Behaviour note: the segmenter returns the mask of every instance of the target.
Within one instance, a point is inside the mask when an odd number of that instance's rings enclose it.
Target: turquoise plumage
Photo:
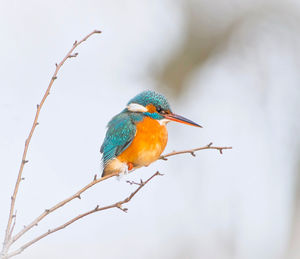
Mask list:
[[[112,118],[108,124],[108,127],[104,141],[99,152],[103,153],[102,161],[104,166],[106,165],[108,161],[116,157],[129,146],[133,139],[135,135],[136,131],[136,127],[131,116],[128,112],[124,111],[117,115]]]

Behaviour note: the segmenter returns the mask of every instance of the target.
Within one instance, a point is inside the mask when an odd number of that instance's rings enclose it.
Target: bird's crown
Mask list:
[[[171,110],[170,106],[167,100],[163,95],[151,90],[146,90],[137,95],[129,101],[127,105],[133,109],[134,110],[135,108],[143,110],[144,107],[144,112],[146,112],[150,110],[145,107],[149,107],[149,105],[153,105],[158,113],[163,112],[170,112]]]

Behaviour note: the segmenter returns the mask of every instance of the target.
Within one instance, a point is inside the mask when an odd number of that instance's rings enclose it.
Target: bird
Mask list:
[[[108,123],[105,137],[100,149],[102,156],[102,164],[103,168],[102,177],[117,173],[118,174],[124,174],[144,166],[147,166],[158,159],[164,150],[168,140],[168,134],[166,126],[168,122],[173,121],[182,123],[193,126],[203,128],[200,125],[182,116],[173,113],[166,97],[161,94],[151,90],[147,90],[140,93],[130,100],[123,111],[113,117]]]

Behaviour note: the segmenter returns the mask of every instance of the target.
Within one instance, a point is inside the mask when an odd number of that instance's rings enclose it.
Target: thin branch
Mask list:
[[[101,207],[98,205],[93,209],[77,216],[63,224],[53,229],[49,229],[48,231],[41,235],[28,242],[22,246],[18,249],[12,252],[5,257],[3,258],[7,259],[21,253],[23,251],[27,248],[43,238],[55,232],[60,230],[77,221],[80,219],[85,217],[96,212],[97,212],[113,208],[117,208],[125,212],[127,212],[128,208],[123,208],[122,205],[127,203],[131,201],[131,200],[148,182],[152,180],[155,176],[162,175],[158,171],[154,174],[144,182],[141,181],[141,184],[139,184],[139,187],[126,198],[125,199],[107,206]],[[104,180],[107,179],[106,177]]]
[[[142,180],[141,178],[139,183],[134,181],[131,181],[127,180],[126,182],[130,184],[131,185],[139,185],[139,186],[143,184],[144,182]]]
[[[67,54],[62,60],[59,64],[56,64],[56,68],[54,73],[47,88],[41,101],[37,106],[36,114],[30,131],[28,136],[25,142],[25,145],[18,174],[17,180],[15,185],[13,194],[11,198],[11,203],[9,215],[5,235],[3,247],[2,254],[6,254],[7,250],[7,246],[11,232],[13,217],[13,212],[15,207],[15,203],[20,183],[22,179],[22,175],[24,166],[28,161],[26,158],[30,142],[36,127],[38,124],[38,120],[40,112],[47,97],[50,93],[51,88],[55,79],[57,79],[57,75],[60,69],[68,58],[75,57],[78,55],[76,53],[72,54],[75,48],[85,41],[94,34],[101,33],[101,31],[95,30],[89,34],[79,41],[80,42],[75,41],[75,42],[70,50]]]
[[[96,184],[114,176],[116,176],[120,174],[118,173],[113,173],[115,174],[108,175],[104,177],[100,178],[97,179],[96,175],[94,176],[93,181],[88,184],[82,188],[74,194],[66,199],[60,202],[53,206],[49,209],[45,209],[43,213],[35,219],[14,236],[13,236],[11,240],[9,241],[8,246],[10,246],[23,235],[33,227],[38,225],[39,222],[48,215],[69,202],[77,198],[81,197],[81,194]]]
[[[12,233],[13,233],[16,222],[16,216],[17,212],[15,212],[15,214],[11,217],[13,217],[13,221],[11,229],[9,235],[9,239],[11,239]]]
[[[113,173],[115,174],[108,175],[104,177],[100,178],[97,179],[97,175],[94,176],[93,181],[88,184],[82,188],[74,194],[66,199],[60,202],[53,206],[49,209],[45,209],[43,213],[42,213],[29,224],[27,225],[20,231],[10,239],[8,243],[8,247],[9,247],[22,236],[33,227],[38,225],[39,222],[48,215],[76,198],[81,198],[81,194],[96,184],[114,176],[116,176],[120,174],[118,173]],[[231,147],[213,147],[211,142],[209,145],[189,150],[180,151],[176,152],[172,152],[160,157],[160,159],[167,160],[167,157],[185,153],[191,153],[195,152],[199,150],[208,149],[217,149],[220,151],[223,149],[231,149]],[[144,183],[143,182],[137,183],[133,181],[126,181],[130,184],[140,185]]]
[[[228,149],[232,149],[232,147],[218,147],[212,146],[213,144],[212,142],[207,145],[206,146],[192,149],[180,151],[176,151],[160,156],[159,159],[164,160],[168,160],[167,157],[174,156],[176,155],[188,153],[192,155],[192,156],[196,156],[195,153],[197,151],[208,149],[214,149],[219,151],[221,155],[222,153],[223,155],[223,150]]]

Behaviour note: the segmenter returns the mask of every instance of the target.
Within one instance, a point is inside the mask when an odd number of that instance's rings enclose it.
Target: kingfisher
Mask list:
[[[173,113],[167,100],[163,95],[153,91],[148,90],[140,93],[130,100],[124,110],[115,116],[109,121],[105,138],[100,150],[102,157],[103,170],[102,177],[116,173],[127,173],[143,166],[147,166],[158,159],[166,147],[168,136],[166,125],[169,121],[174,121],[198,127],[202,126],[188,119]]]

